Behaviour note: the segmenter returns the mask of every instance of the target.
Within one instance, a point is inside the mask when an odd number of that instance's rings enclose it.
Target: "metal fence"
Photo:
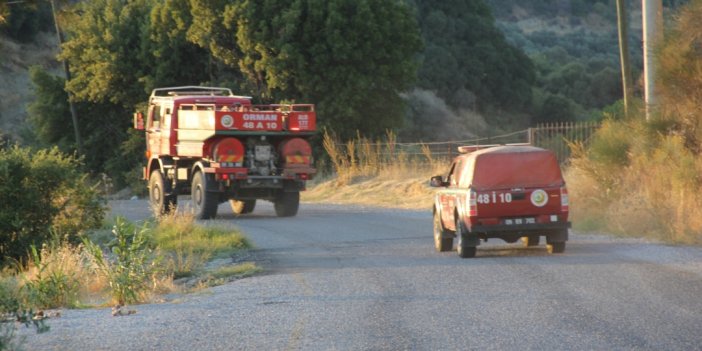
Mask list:
[[[393,157],[401,154],[411,157],[417,157],[426,156],[429,152],[433,158],[451,158],[458,155],[457,147],[468,145],[487,145],[500,144],[527,143],[554,151],[561,163],[566,162],[570,156],[570,143],[587,143],[599,126],[597,122],[565,122],[561,123],[552,123],[540,124],[535,127],[499,135],[479,137],[469,139],[434,142],[417,142],[375,143],[369,144],[382,151],[384,157]]]
[[[600,125],[598,122],[563,122],[561,123],[553,123],[541,124],[536,127],[528,129],[528,141],[530,144],[554,151],[561,163],[567,162],[571,155],[570,143],[580,143],[587,144]]]

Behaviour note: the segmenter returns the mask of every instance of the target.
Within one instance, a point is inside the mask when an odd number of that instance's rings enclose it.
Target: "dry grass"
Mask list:
[[[65,243],[52,243],[34,252],[33,257],[26,266],[20,269],[20,288],[23,293],[26,304],[40,308],[51,308],[64,306],[69,307],[80,307],[84,301],[94,301],[99,300],[102,293],[107,287],[107,281],[101,276],[93,274],[94,270],[94,263],[91,258],[83,249],[82,245],[75,246]]]
[[[427,146],[420,148],[421,155],[409,155],[397,149],[395,135],[389,132],[383,141],[373,141],[359,136],[355,139],[342,144],[327,132],[324,136],[324,147],[330,157],[334,170],[334,175],[311,184],[310,189],[302,194],[303,201],[370,205],[414,209],[430,208],[435,190],[428,186],[430,176],[446,173],[450,160],[434,157]]]
[[[644,122],[613,122],[607,128],[618,129],[627,132],[615,133],[606,130],[597,134],[590,149],[577,151],[570,167],[565,174],[569,188],[571,203],[571,217],[576,229],[605,231],[617,234],[649,237],[673,243],[702,244],[702,198],[698,190],[702,184],[702,161],[686,147],[682,136],[645,133]],[[625,152],[622,160],[622,145],[629,145]],[[600,146],[602,145],[621,145],[616,148]],[[621,140],[623,134],[627,134],[628,140]],[[617,143],[611,139],[620,139]]]

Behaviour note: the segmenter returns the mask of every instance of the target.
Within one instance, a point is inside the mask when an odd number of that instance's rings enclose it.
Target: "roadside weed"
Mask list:
[[[130,223],[123,218],[119,217],[115,219],[115,223],[112,231],[114,238],[108,246],[111,250],[113,257],[106,256],[100,247],[88,240],[83,241],[85,246],[95,263],[97,271],[107,278],[113,300],[122,305],[130,303],[139,302],[149,288],[149,283],[154,281],[155,276],[159,273],[158,266],[160,258],[156,252],[149,246],[149,228],[145,225],[137,229],[134,224]]]
[[[28,304],[37,308],[52,308],[64,306],[71,307],[77,307],[79,303],[79,295],[86,271],[86,258],[82,253],[82,246],[73,246],[67,243],[60,243],[57,239],[45,245],[39,250],[34,246],[30,246],[29,264],[22,274],[23,282],[22,289]]]
[[[176,278],[191,276],[201,269],[207,261],[214,257],[227,257],[239,250],[252,247],[248,239],[237,230],[227,230],[215,227],[196,225],[193,214],[176,213],[171,215],[162,217],[154,230],[153,240],[167,255],[167,266]]]

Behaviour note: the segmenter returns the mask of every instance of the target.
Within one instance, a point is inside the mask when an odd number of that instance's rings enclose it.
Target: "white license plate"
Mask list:
[[[505,219],[503,223],[506,225],[513,225],[532,224],[536,224],[536,219],[531,217],[527,217],[529,218],[521,218]]]

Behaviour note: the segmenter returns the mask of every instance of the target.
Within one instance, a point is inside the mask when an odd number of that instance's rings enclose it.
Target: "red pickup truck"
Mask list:
[[[435,247],[437,251],[450,251],[453,247],[453,239],[457,238],[457,252],[463,258],[474,257],[481,239],[498,238],[510,243],[522,239],[527,247],[538,245],[541,236],[546,236],[547,248],[550,253],[564,253],[570,225],[568,218],[569,209],[567,189],[557,160],[553,152],[537,147],[525,145],[505,145],[489,147],[459,147],[460,155],[454,159],[446,178],[435,176],[431,178],[431,186],[441,188],[436,192],[433,210]]]

